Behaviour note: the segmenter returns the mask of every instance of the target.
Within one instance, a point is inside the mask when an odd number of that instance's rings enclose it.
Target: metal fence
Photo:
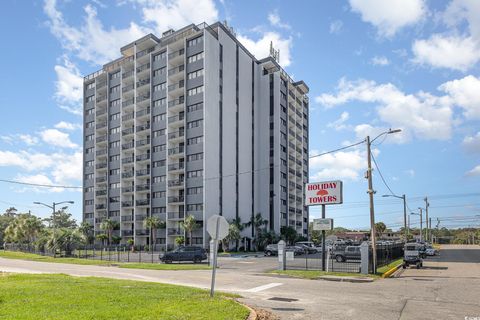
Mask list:
[[[78,246],[69,250],[49,250],[45,248],[39,248],[35,246],[26,244],[5,244],[5,251],[12,251],[37,254],[37,255],[56,257],[71,257],[75,258],[106,261],[122,263],[126,262],[135,263],[161,263],[159,255],[165,252],[165,245],[156,245],[151,248],[148,246],[135,246],[132,250],[132,247],[126,245],[104,246],[98,245]]]
[[[322,255],[321,251],[316,253],[310,253],[304,252],[303,254],[293,255],[295,256],[290,255],[286,260],[286,270],[322,270]],[[357,259],[338,259],[334,251],[330,250],[326,252],[325,271],[333,272],[337,272],[360,273],[360,257]]]
[[[377,264],[377,268],[387,265],[395,260],[404,257],[404,242],[397,242],[395,243],[382,243],[376,244]],[[373,272],[373,267],[372,250],[370,250],[369,259],[370,272],[374,273]]]

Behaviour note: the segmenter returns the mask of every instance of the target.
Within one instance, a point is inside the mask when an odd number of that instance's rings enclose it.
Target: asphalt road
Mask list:
[[[408,269],[400,273],[396,278],[379,280],[371,283],[358,283],[304,280],[265,275],[262,271],[275,268],[277,263],[275,258],[220,258],[220,268],[217,273],[217,290],[237,293],[243,296],[242,301],[248,304],[273,311],[283,319],[465,319],[465,317],[480,317],[480,247],[472,248],[461,246],[444,246],[440,256],[426,259],[424,269]],[[132,269],[123,269],[111,267],[58,264],[4,259],[0,259],[0,270],[12,272],[64,273],[79,276],[96,276],[177,284],[209,289],[211,272],[207,270],[189,271],[163,271]]]

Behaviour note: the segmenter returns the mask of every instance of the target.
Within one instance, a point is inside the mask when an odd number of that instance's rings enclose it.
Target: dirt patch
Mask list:
[[[257,320],[279,320],[280,318],[276,315],[269,311],[257,308],[253,308],[257,314]]]

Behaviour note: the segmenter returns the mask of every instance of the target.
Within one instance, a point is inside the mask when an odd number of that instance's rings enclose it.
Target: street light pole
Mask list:
[[[383,195],[383,197],[393,197],[398,198],[403,200],[403,204],[404,220],[404,227],[405,239],[406,243],[408,239],[407,220],[406,203],[406,196],[404,193],[401,197],[396,195]],[[409,226],[408,227],[409,229]]]
[[[429,241],[429,227],[428,223],[429,223],[428,211],[429,205],[428,198],[426,197],[424,198],[425,204],[426,222],[425,240],[428,241]]]
[[[396,133],[401,131],[401,129],[394,129],[396,130],[389,129],[389,130],[378,135],[374,139],[370,140],[370,136],[366,136],[367,152],[367,163],[368,167],[367,169],[368,189],[367,193],[369,194],[370,210],[371,237],[372,245],[372,259],[373,273],[376,273],[377,262],[376,245],[376,237],[374,209],[374,201],[373,197],[375,192],[373,189],[372,173],[371,160],[371,144],[378,138],[386,134],[391,134]]]

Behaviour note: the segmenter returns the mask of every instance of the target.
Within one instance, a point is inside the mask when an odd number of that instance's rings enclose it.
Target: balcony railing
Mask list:
[[[148,122],[147,124],[141,125],[136,126],[136,132],[139,132],[144,131],[150,129],[150,125]]]
[[[103,204],[97,204],[95,205],[95,209],[99,210],[104,209],[106,209],[107,205],[105,203]]]
[[[184,81],[182,80],[177,83],[173,84],[172,84],[168,86],[168,90],[171,91],[181,88],[185,87],[184,86]]]
[[[134,171],[130,171],[128,172],[123,172],[122,174],[122,178],[129,178],[134,176]]]
[[[135,232],[136,235],[139,236],[145,236],[150,234],[148,229],[136,229]]]
[[[150,98],[150,94],[148,94],[150,93],[138,96],[137,97],[136,99],[137,103],[140,103],[146,100],[149,100]]]
[[[137,170],[136,173],[137,178],[139,176],[143,176],[148,175],[150,174],[150,170],[148,169],[140,169],[142,170]]]
[[[136,200],[136,206],[146,206],[150,204],[150,199],[143,199],[139,200]]]
[[[127,237],[132,236],[134,235],[134,231],[132,230],[122,230],[121,233],[123,237]]]
[[[134,71],[132,70],[125,72],[122,74],[122,79],[128,78],[129,77],[133,75],[134,73]]]
[[[133,134],[135,131],[133,125],[132,127],[122,130],[122,136],[127,136],[125,135]]]
[[[107,167],[107,162],[104,162],[96,164],[96,169],[102,169]]]
[[[138,147],[142,146],[146,146],[150,144],[150,139],[146,138],[148,139],[143,139],[136,142],[136,146]]]
[[[168,72],[168,76],[174,75],[175,74],[179,72],[182,72],[184,69],[184,65],[180,65],[180,66],[173,68],[169,69]]]
[[[127,187],[122,187],[122,193],[129,193],[134,191],[134,186],[125,186]]]
[[[184,103],[185,100],[184,97],[181,97],[179,98],[168,102],[168,107],[170,108]]]
[[[184,212],[168,212],[168,219],[183,219],[185,215]]]
[[[175,116],[170,116],[168,119],[168,123],[170,124],[175,122],[184,120],[184,114],[180,114]]]
[[[183,235],[183,231],[182,229],[168,228],[167,231],[168,235]]]
[[[145,78],[147,79],[144,79],[137,81],[136,85],[137,89],[145,85],[150,84],[150,78]]]
[[[134,158],[132,155],[131,157],[127,157],[122,159],[122,164],[124,164],[133,163],[135,159]]]
[[[136,73],[139,73],[146,70],[150,68],[150,63],[147,63],[142,65],[138,67],[137,67],[136,71],[138,72]]]
[[[107,190],[105,189],[100,189],[102,190],[97,190],[95,193],[96,196],[106,195],[107,194]]]
[[[121,206],[123,208],[129,207],[133,207],[133,201],[122,201]]]
[[[184,180],[182,179],[173,179],[168,181],[168,186],[170,187],[183,186],[184,184]]]
[[[184,202],[184,196],[172,196],[168,197],[168,203],[171,203]]]
[[[104,176],[99,176],[95,178],[95,181],[98,183],[106,182],[107,180],[107,175],[102,175]]]
[[[122,150],[125,150],[130,149],[134,147],[134,143],[133,141],[128,143],[122,144]]]
[[[103,82],[99,82],[96,84],[96,88],[97,90],[102,88],[106,86],[107,82],[105,81],[101,81]]]
[[[97,123],[96,125],[96,129],[100,129],[105,127],[107,126],[107,122],[105,121],[103,122]]]
[[[134,84],[131,84],[122,88],[122,93],[125,93],[130,91],[134,89]]]
[[[121,216],[121,221],[124,222],[131,222],[133,221],[133,217],[131,216]]]
[[[168,58],[171,59],[175,58],[176,57],[180,56],[184,54],[185,50],[183,48],[168,54]]]
[[[137,161],[142,161],[150,159],[150,153],[144,153],[146,154],[137,155],[136,158]]]
[[[97,150],[96,152],[96,156],[106,155],[107,153],[107,148],[105,148],[103,149]]]
[[[183,129],[182,131],[177,131],[168,133],[168,139],[175,139],[181,137],[183,137],[185,133],[184,133]]]
[[[122,102],[122,107],[124,108],[134,104],[134,98],[132,98],[127,100],[126,100]]]
[[[136,191],[146,191],[150,190],[150,185],[148,184],[144,184],[140,185],[137,185],[136,187]]]
[[[179,154],[184,152],[184,148],[183,146],[179,146],[181,147],[171,148],[168,150],[168,154],[171,155]]]
[[[136,117],[138,117],[136,118],[141,117],[145,115],[149,115],[150,113],[150,109],[148,106],[146,109],[142,110],[136,112]]]
[[[106,100],[106,95],[104,95],[97,97],[96,100],[97,103],[104,102],[102,101]]]
[[[126,121],[132,119],[134,119],[134,112],[129,113],[125,114],[122,117],[122,121]]]
[[[177,163],[169,164],[168,166],[168,170],[171,171],[180,170],[184,169],[185,165],[184,162],[179,162]]]
[[[150,47],[152,48],[148,48],[138,52],[137,53],[136,55],[137,59],[146,55],[154,51],[155,47]]]
[[[103,115],[106,114],[107,111],[106,108],[104,109],[100,109],[96,111],[96,116],[98,117]]]
[[[107,135],[105,134],[100,136],[99,135],[96,139],[96,142],[99,143],[107,140]]]

